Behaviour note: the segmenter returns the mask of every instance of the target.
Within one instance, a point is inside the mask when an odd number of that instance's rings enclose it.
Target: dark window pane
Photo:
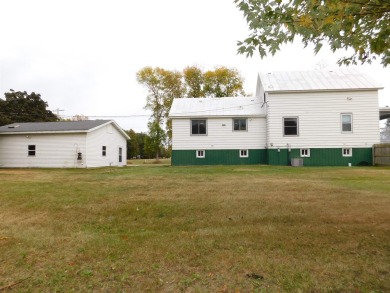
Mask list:
[[[191,134],[205,134],[207,133],[206,126],[206,120],[191,120]]]
[[[284,118],[284,135],[298,135],[298,119],[296,118]]]
[[[245,132],[246,128],[246,121],[248,120],[244,119],[234,119],[234,125],[233,127],[234,131],[244,130]]]
[[[204,120],[200,120],[199,123],[199,134],[206,134],[206,121]]]
[[[198,134],[198,121],[196,120],[192,120],[192,134]]]
[[[235,131],[239,130],[239,120],[234,120],[234,129]]]

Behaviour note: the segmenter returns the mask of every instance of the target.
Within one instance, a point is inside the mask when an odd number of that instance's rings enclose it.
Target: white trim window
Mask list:
[[[239,152],[241,158],[245,158],[249,157],[249,151],[246,149],[241,149]]]
[[[191,135],[207,135],[207,120],[205,119],[191,119]]]
[[[36,156],[36,145],[28,145],[28,156],[31,157]]]
[[[107,150],[106,146],[102,146],[102,156],[105,157],[106,156],[106,152]]]
[[[352,133],[353,125],[352,118],[352,114],[350,113],[342,113],[341,116],[341,129],[342,133]]]
[[[205,150],[196,150],[196,158],[205,158]]]
[[[352,148],[342,148],[342,156],[345,157],[352,157]]]
[[[283,117],[283,135],[286,136],[299,136],[299,121],[298,117]]]
[[[247,119],[245,118],[237,118],[233,119],[233,131],[247,131]]]
[[[304,149],[300,149],[300,157],[310,157],[310,149],[306,148],[302,148]]]

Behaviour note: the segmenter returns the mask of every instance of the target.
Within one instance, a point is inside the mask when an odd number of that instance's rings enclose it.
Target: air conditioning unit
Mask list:
[[[291,166],[298,167],[303,166],[303,158],[295,158],[291,159]]]

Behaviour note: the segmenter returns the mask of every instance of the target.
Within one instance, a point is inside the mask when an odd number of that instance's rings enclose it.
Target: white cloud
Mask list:
[[[36,0],[0,1],[1,16],[0,21],[0,34],[1,44],[0,51],[0,93],[13,89],[39,92],[52,109],[60,108],[65,110],[62,114],[68,115],[83,114],[91,116],[103,116],[148,115],[144,109],[146,92],[136,81],[135,73],[144,66],[157,66],[169,69],[182,70],[185,66],[197,64],[207,70],[219,65],[237,68],[245,79],[245,88],[247,92],[255,92],[257,71],[286,70],[310,70],[323,59],[333,67],[338,57],[327,50],[322,51],[315,57],[310,48],[304,50],[299,43],[287,46],[275,56],[262,60],[257,56],[250,58],[236,54],[237,49],[236,42],[245,38],[248,34],[245,21],[232,1],[220,0],[199,0],[195,1],[167,0],[132,1],[120,0],[107,1],[75,0],[62,1]],[[116,119],[120,125],[126,129],[132,128],[137,131],[146,130],[147,116],[139,116],[130,118]],[[390,70],[376,66],[360,67],[370,73],[390,89]],[[386,91],[381,97],[381,104],[390,104],[390,95]]]

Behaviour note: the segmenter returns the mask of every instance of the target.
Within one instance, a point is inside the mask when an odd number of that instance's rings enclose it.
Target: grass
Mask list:
[[[0,169],[0,289],[24,292],[250,292],[390,292],[390,168],[369,167],[353,168],[302,168],[259,166],[169,167],[152,168],[147,165],[136,167],[89,169]]]
[[[144,165],[163,165],[167,166],[171,165],[171,159],[169,158],[160,158],[159,160],[153,159],[131,159],[127,160],[127,164],[131,166],[132,165],[137,165],[135,166]]]

